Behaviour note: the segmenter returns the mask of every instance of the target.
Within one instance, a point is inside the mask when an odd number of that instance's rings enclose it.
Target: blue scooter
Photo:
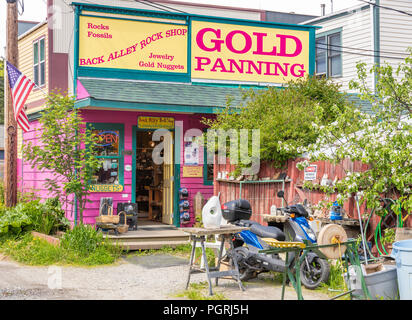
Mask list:
[[[287,218],[285,223],[267,226],[264,226],[255,221],[249,220],[252,213],[250,203],[243,199],[233,200],[222,205],[222,213],[224,218],[230,223],[240,226],[250,227],[250,230],[246,230],[239,233],[232,239],[234,247],[234,252],[228,251],[227,254],[229,259],[234,253],[237,258],[241,281],[246,281],[255,278],[258,274],[271,271],[284,273],[286,266],[286,262],[277,254],[269,254],[259,253],[260,250],[270,248],[269,244],[262,240],[262,238],[273,238],[279,241],[300,241],[307,240],[312,243],[316,243],[316,235],[308,223],[309,215],[302,204],[293,205],[278,209],[285,214]],[[327,261],[319,257],[313,252],[309,252],[305,258],[305,262],[301,264],[300,273],[301,282],[307,289],[314,289],[327,280],[329,276],[330,267]],[[288,264],[293,268],[295,257],[293,253],[290,253]],[[284,198],[284,194],[281,190],[277,196]]]

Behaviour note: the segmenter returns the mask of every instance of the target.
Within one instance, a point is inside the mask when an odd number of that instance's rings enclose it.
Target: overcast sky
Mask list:
[[[313,15],[320,15],[321,10],[319,5],[323,2],[326,6],[326,13],[331,13],[331,0],[257,0],[253,1],[247,0],[186,0],[183,2],[188,2],[229,6],[247,8],[251,8],[274,11],[299,13]],[[44,20],[46,16],[46,0],[24,0],[24,11],[23,15],[19,16],[19,20],[39,21],[39,22]],[[4,48],[6,41],[6,0],[0,0],[0,55],[4,56]],[[333,0],[333,11],[337,11],[363,3],[358,0]],[[67,0],[68,4],[73,1]]]

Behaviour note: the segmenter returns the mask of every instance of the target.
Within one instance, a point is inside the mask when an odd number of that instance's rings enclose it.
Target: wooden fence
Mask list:
[[[316,205],[323,200],[334,201],[338,195],[335,193],[330,195],[318,190],[311,190],[303,189],[304,176],[304,172],[296,168],[296,164],[303,159],[289,160],[283,169],[276,169],[268,162],[262,162],[258,176],[258,182],[243,182],[234,180],[230,181],[218,179],[218,172],[228,172],[229,174],[235,170],[235,165],[231,165],[228,159],[225,164],[219,164],[216,157],[215,161],[214,172],[215,181],[214,186],[214,195],[220,194],[220,202],[223,203],[240,198],[240,197],[249,201],[252,207],[252,220],[256,221],[262,224],[266,224],[263,220],[263,214],[270,214],[270,208],[273,204],[279,207],[283,206],[282,200],[276,197],[277,192],[283,189],[285,192],[285,196],[289,204],[302,202],[306,198],[311,205]],[[367,170],[367,166],[359,162],[353,162],[346,160],[337,165],[325,161],[321,161],[312,163],[317,165],[317,175],[314,183],[319,183],[325,173],[333,181],[336,176],[339,180],[346,176],[346,171],[354,172],[358,172]],[[356,203],[352,197],[344,203],[344,209],[345,217],[351,219],[358,219]],[[368,239],[370,240],[377,225],[379,223],[380,217],[373,215],[370,220],[369,225]],[[278,174],[283,172],[286,173],[288,177],[285,182],[276,181]],[[404,226],[412,227],[412,219],[408,218]],[[365,212],[365,207],[363,204],[360,208],[361,215]],[[323,214],[327,217],[327,211]]]

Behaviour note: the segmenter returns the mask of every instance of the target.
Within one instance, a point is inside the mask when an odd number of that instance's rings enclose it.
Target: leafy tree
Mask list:
[[[299,156],[303,148],[316,140],[317,134],[313,127],[313,122],[318,121],[321,125],[326,125],[334,120],[347,103],[345,96],[339,91],[340,86],[327,79],[320,79],[313,77],[307,77],[296,81],[292,81],[282,88],[269,87],[264,89],[243,91],[243,103],[239,106],[231,106],[232,100],[228,100],[227,106],[219,113],[215,119],[206,119],[202,121],[213,129],[221,129],[225,130],[260,129],[260,160],[271,161],[277,167],[281,167],[289,159]]]
[[[94,154],[94,136],[81,117],[78,110],[74,108],[74,98],[57,94],[51,94],[47,99],[46,107],[39,120],[41,126],[37,131],[38,143],[35,144],[30,141],[26,143],[23,149],[23,156],[31,165],[39,170],[49,170],[53,178],[46,179],[45,186],[52,195],[56,196],[60,196],[64,202],[74,204],[74,200],[69,200],[69,195],[73,196],[78,205],[80,222],[83,223],[83,212],[87,202],[88,186],[92,173],[98,168],[98,162]]]
[[[359,90],[363,99],[369,100],[373,106],[373,114],[366,114],[352,106],[345,106],[344,111],[338,115],[335,121],[327,126],[316,126],[316,133],[319,139],[307,148],[309,161],[326,160],[337,163],[345,159],[361,162],[368,165],[369,170],[362,172],[348,172],[345,178],[337,182],[335,186],[339,192],[338,199],[341,203],[356,192],[359,196],[362,203],[366,201],[367,208],[374,209],[377,214],[383,214],[380,197],[388,197],[397,199],[391,209],[398,214],[401,208],[408,214],[412,212],[412,123],[411,119],[412,59],[412,53],[404,62],[399,64],[395,71],[391,65],[374,66],[369,73],[375,72],[378,77],[375,94],[366,86],[368,74],[364,63],[357,64],[358,79],[351,81],[350,88]],[[305,161],[298,166],[301,170],[309,162]]]

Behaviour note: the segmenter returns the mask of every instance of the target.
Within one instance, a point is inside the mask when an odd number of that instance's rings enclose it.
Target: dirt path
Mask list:
[[[178,299],[186,299],[175,295],[184,291],[187,277],[187,259],[169,255],[152,255],[150,256],[135,256],[122,259],[118,264],[104,267],[83,268],[75,267],[36,267],[24,266],[9,260],[0,257],[0,300],[9,299],[63,299],[67,300],[80,299],[126,299],[141,300],[150,299],[155,300]],[[281,295],[281,285],[272,281],[260,279],[245,283],[246,291],[242,293],[235,282],[228,280],[220,280],[218,288],[214,286],[214,292],[223,294],[228,300],[279,300]],[[327,300],[327,296],[317,291],[304,290],[303,295],[306,300]],[[286,291],[286,299],[291,300],[297,299],[293,288],[288,287]],[[202,282],[206,279],[204,274],[194,274],[191,282]]]

